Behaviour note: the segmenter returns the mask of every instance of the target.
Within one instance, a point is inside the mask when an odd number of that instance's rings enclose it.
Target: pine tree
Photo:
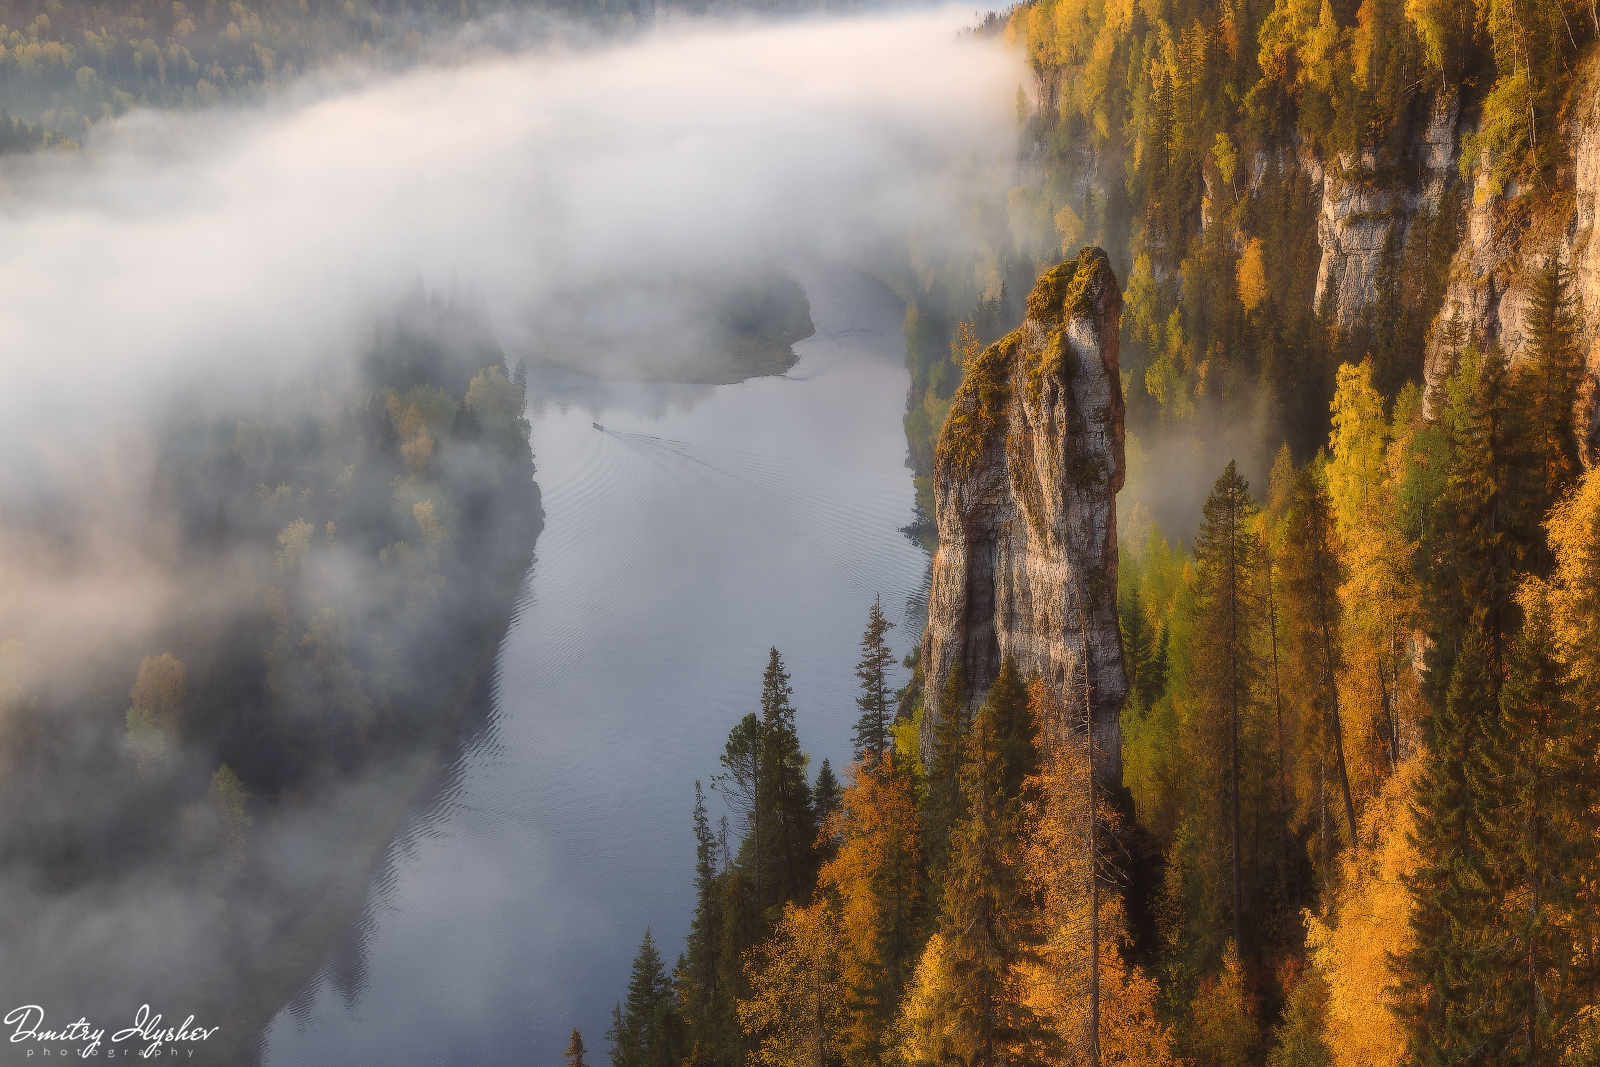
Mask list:
[[[611,1060],[613,1067],[677,1067],[684,1050],[680,1023],[675,1008],[672,985],[666,974],[651,934],[647,929],[632,967],[626,1001],[613,1009],[613,1025],[607,1036],[611,1043]]]
[[[573,1027],[568,1047],[564,1053],[564,1058],[569,1067],[588,1067],[584,1059],[587,1051],[584,1045],[580,1029]]]
[[[885,635],[893,626],[883,614],[879,600],[875,598],[861,643],[862,656],[856,667],[861,692],[856,701],[860,714],[855,730],[854,757],[858,762],[880,761],[890,749],[891,693],[887,680],[887,670],[893,666],[894,658],[885,640]]]

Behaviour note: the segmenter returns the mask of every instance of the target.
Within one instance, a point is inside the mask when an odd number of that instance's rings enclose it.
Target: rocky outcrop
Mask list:
[[[1118,369],[1121,296],[1106,254],[1096,247],[1042,275],[1029,299],[1025,323],[972,361],[939,437],[934,475],[939,546],[935,557],[923,654],[926,699],[921,738],[924,760],[931,758],[935,724],[949,712],[939,700],[953,669],[959,663],[974,707],[998,675],[1004,656],[1013,655],[1024,676],[1036,672],[1055,692],[1061,708],[1080,708],[1086,662],[1095,734],[1107,754],[1108,777],[1116,777],[1120,763],[1119,716],[1127,686],[1116,617],[1117,539],[1115,496],[1124,481],[1123,399]]]
[[[1353,329],[1377,299],[1377,280],[1383,257],[1393,242],[1398,251],[1413,220],[1423,213],[1436,213],[1455,164],[1459,98],[1452,94],[1436,100],[1427,125],[1412,153],[1415,170],[1405,166],[1403,176],[1380,173],[1377,151],[1369,148],[1358,154],[1343,154],[1327,169],[1307,154],[1303,162],[1322,189],[1322,203],[1318,223],[1318,241],[1323,251],[1317,279],[1314,306],[1319,307],[1330,286],[1333,317],[1342,330]]]
[[[1531,295],[1531,283],[1553,255],[1573,269],[1573,292],[1580,309],[1589,373],[1600,374],[1600,244],[1592,240],[1600,204],[1600,82],[1594,57],[1589,58],[1573,81],[1563,134],[1568,157],[1555,172],[1555,192],[1529,191],[1523,195],[1513,186],[1496,196],[1481,166],[1475,176],[1465,232],[1454,257],[1439,320],[1430,338],[1426,366],[1427,383],[1432,387],[1448,369],[1443,326],[1458,315],[1466,337],[1497,343],[1514,363],[1526,353],[1526,321]],[[1585,401],[1586,452],[1593,456],[1597,425],[1592,401]]]

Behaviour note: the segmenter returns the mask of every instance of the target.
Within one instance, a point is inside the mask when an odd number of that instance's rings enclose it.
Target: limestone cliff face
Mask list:
[[[1410,223],[1422,212],[1435,213],[1455,164],[1459,99],[1453,95],[1435,100],[1428,123],[1410,153],[1404,181],[1379,173],[1376,150],[1343,155],[1326,167],[1306,153],[1302,161],[1323,191],[1317,238],[1323,251],[1316,286],[1314,306],[1320,306],[1326,292],[1331,298],[1334,317],[1341,329],[1352,329],[1377,299],[1377,279],[1382,259],[1391,242],[1401,248]]]
[[[997,676],[1004,656],[1013,655],[1025,677],[1036,671],[1055,690],[1063,708],[1080,707],[1086,656],[1095,734],[1101,740],[1112,777],[1120,763],[1119,716],[1127,686],[1116,616],[1117,560],[1116,493],[1124,483],[1124,407],[1118,368],[1121,296],[1106,254],[1091,248],[1039,278],[1022,326],[972,360],[938,441],[934,479],[938,536],[923,653],[926,698],[921,737],[924,760],[931,757],[935,723],[952,709],[941,707],[940,697],[955,665],[960,664],[974,708]]]
[[[1553,255],[1574,269],[1573,292],[1579,305],[1590,375],[1600,374],[1600,243],[1592,240],[1600,207],[1600,74],[1591,56],[1573,81],[1563,136],[1568,157],[1555,175],[1555,193],[1517,196],[1514,187],[1499,197],[1491,193],[1481,169],[1475,176],[1464,234],[1452,263],[1449,283],[1427,355],[1426,376],[1431,386],[1446,369],[1442,326],[1458,315],[1469,336],[1498,343],[1514,363],[1525,354],[1526,319],[1531,296],[1530,284]],[[1586,401],[1586,451],[1593,455],[1597,425],[1593,400]]]

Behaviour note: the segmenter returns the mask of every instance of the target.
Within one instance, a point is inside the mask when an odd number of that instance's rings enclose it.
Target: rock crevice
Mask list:
[[[1118,366],[1121,296],[1105,252],[1088,248],[1038,279],[1022,326],[972,359],[939,438],[934,477],[938,537],[923,654],[926,699],[921,738],[924,761],[931,759],[935,725],[953,709],[941,707],[941,696],[957,663],[967,683],[965,702],[976,707],[997,676],[1005,656],[1013,655],[1024,676],[1036,673],[1053,689],[1060,708],[1080,714],[1086,661],[1092,718],[1112,778],[1120,765],[1119,716],[1127,686],[1115,609],[1117,581],[1116,494],[1124,482],[1123,398]]]

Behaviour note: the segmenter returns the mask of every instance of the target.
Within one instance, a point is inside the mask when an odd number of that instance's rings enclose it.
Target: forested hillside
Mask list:
[[[102,123],[138,109],[186,110],[227,102],[265,101],[301,76],[349,62],[363,68],[395,69],[451,51],[453,34],[472,24],[469,45],[520,44],[539,36],[558,37],[626,33],[653,20],[657,5],[651,0],[345,0],[139,0],[5,0],[0,3],[0,155],[49,147],[78,150]],[[686,2],[659,6],[692,12],[808,7],[813,5]]]
[[[913,724],[925,699],[918,657],[897,699],[887,700],[880,614],[863,635],[856,764],[808,783],[775,651],[762,707],[729,736],[730,821],[714,827],[696,802],[698,909],[684,956],[671,972],[648,938],[611,1032],[613,1064],[1188,1063],[1197,1065],[1600,1064],[1600,601],[1600,475],[1590,464],[1595,301],[1586,278],[1593,208],[1592,10],[1564,3],[1034,1],[977,26],[1025,51],[1034,79],[1017,93],[1019,149],[1008,197],[974,203],[965,248],[914,233],[907,263],[908,439],[923,509],[933,509],[937,438],[965,376],[1020,319],[1034,279],[1087,243],[1105,247],[1125,284],[1121,355],[1131,478],[1123,495],[1117,608],[1129,677],[1120,755],[1085,746],[1080,724],[1010,662],[985,693],[951,677],[933,759],[920,759]],[[1096,792],[1090,761],[1120,758],[1121,787]]]

